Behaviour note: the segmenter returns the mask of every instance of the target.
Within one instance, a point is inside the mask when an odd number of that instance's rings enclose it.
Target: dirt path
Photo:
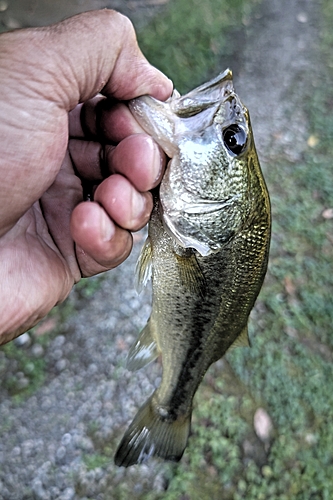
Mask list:
[[[131,18],[137,27],[146,23],[150,16],[155,15],[162,6],[170,0],[69,0],[57,0],[56,2],[52,0],[2,0],[0,7],[0,21],[6,28],[10,29],[34,26],[42,26],[60,21],[70,16],[89,10],[107,8],[112,8],[121,12]]]
[[[57,336],[45,349],[44,354],[36,351],[35,356],[43,355],[47,363],[48,375],[46,383],[29,399],[17,404],[0,389],[0,498],[6,500],[21,500],[34,498],[38,500],[82,500],[86,498],[102,499],[119,498],[105,495],[125,478],[135,493],[143,487],[159,489],[164,485],[163,467],[156,465],[128,471],[116,469],[111,465],[89,469],[82,463],[85,455],[96,456],[107,442],[114,449],[125,423],[129,422],[138,407],[159,381],[158,368],[131,376],[123,367],[126,351],[149,315],[149,292],[138,298],[133,288],[133,270],[138,247],[130,259],[123,265],[111,273],[94,296],[84,302],[84,309],[66,321],[63,333]],[[299,106],[309,82],[302,77],[308,73],[316,48],[316,3],[306,0],[264,0],[259,15],[243,30],[235,72],[235,86],[243,101],[250,109],[256,140],[264,168],[268,158],[283,154],[295,162],[304,150],[308,133],[306,120]],[[19,25],[31,24],[31,18],[39,25],[58,18],[60,6],[69,2],[47,2],[47,9],[41,9],[42,2],[22,2],[12,0],[10,8],[1,14],[0,20]],[[130,9],[136,2],[124,2],[126,14],[136,16],[138,12]],[[86,10],[88,2],[77,1],[72,10]],[[94,2],[103,8],[108,2]],[[269,172],[265,173],[269,184]]]

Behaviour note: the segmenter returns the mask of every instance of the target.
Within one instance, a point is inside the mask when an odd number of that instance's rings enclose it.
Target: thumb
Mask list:
[[[59,97],[68,109],[72,109],[78,102],[87,100],[100,92],[124,101],[144,94],[149,94],[164,101],[172,92],[172,82],[158,70],[149,64],[141,52],[138,46],[133,26],[129,19],[115,11],[106,10],[87,12],[68,19],[41,31],[40,36],[46,38],[47,46],[46,51],[50,52],[48,69],[54,77],[55,88],[50,90],[63,93]]]

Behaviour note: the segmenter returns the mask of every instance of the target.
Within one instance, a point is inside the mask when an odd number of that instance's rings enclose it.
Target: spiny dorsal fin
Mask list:
[[[192,251],[190,254],[180,255],[176,253],[175,254],[178,264],[178,268],[181,282],[189,291],[202,297],[205,295],[206,289],[206,281],[198,262],[194,253]]]
[[[229,350],[230,350],[237,347],[251,347],[251,346],[248,334],[248,326],[246,325],[243,329],[240,334],[229,348]]]
[[[136,265],[135,276],[135,288],[138,293],[139,294],[146,285],[151,278],[152,272],[152,249],[149,237],[148,236],[142,248]]]
[[[157,358],[159,353],[156,342],[153,337],[151,329],[152,325],[150,318],[146,325],[141,332],[137,340],[130,349],[127,360],[127,369],[131,371],[135,371],[140,369]]]

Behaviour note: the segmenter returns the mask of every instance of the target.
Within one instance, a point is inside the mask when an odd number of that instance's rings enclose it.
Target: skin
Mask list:
[[[50,27],[15,31],[0,35],[0,277],[0,344],[7,342],[33,326],[57,304],[67,297],[74,284],[83,276],[90,276],[118,266],[129,254],[132,246],[131,232],[142,228],[148,221],[152,208],[152,197],[148,191],[160,182],[166,159],[157,144],[139,127],[122,101],[148,93],[164,101],[172,92],[172,83],[148,63],[139,50],[133,27],[128,19],[114,11],[103,10],[85,13]],[[85,187],[94,192],[94,201],[83,201],[82,179]]]

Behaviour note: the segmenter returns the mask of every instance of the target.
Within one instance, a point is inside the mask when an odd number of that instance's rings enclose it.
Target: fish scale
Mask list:
[[[171,158],[159,189],[154,191],[154,207],[149,224],[148,236],[137,265],[138,282],[143,286],[152,277],[152,312],[147,324],[129,353],[127,367],[132,370],[138,370],[161,355],[163,368],[161,384],[140,409],[124,435],[115,456],[115,463],[120,466],[128,466],[146,461],[152,456],[175,461],[180,460],[186,447],[190,430],[193,397],[209,366],[222,357],[231,346],[249,345],[247,330],[248,317],[260,290],[266,272],[270,239],[271,221],[269,197],[256,152],[248,112],[234,92],[231,71],[228,70],[182,97],[176,91],[167,102],[161,102],[149,96],[142,96],[129,103],[130,110],[147,133],[151,134]]]

